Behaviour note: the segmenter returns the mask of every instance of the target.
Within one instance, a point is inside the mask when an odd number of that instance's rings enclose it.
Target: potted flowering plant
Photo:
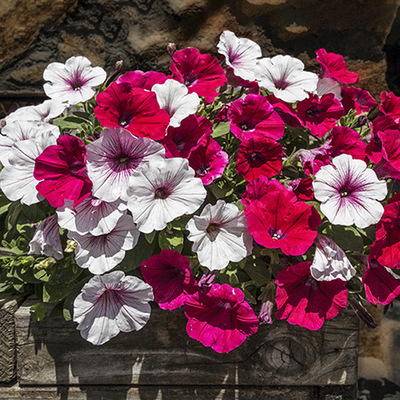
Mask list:
[[[321,68],[319,75],[304,70],[303,62],[286,54],[264,59],[259,45],[225,30],[217,43],[221,61],[192,47],[178,51],[170,44],[171,73],[131,71],[122,74],[120,61],[109,75],[84,57],[70,57],[65,64],[51,63],[44,72],[44,91],[50,99],[39,105],[20,108],[5,118],[0,138],[0,174],[2,234],[0,290],[36,296],[39,300],[30,308],[35,321],[44,318],[49,304],[53,304],[52,314],[62,313],[66,319],[75,321],[82,337],[98,346],[120,333],[141,329],[149,321],[153,299],[164,310],[185,309],[188,336],[223,354],[236,348],[257,331],[259,323],[270,324],[275,318],[316,331],[350,304],[365,322],[374,325],[363,306],[364,302],[388,304],[400,294],[398,222],[400,218],[400,201],[395,180],[400,176],[399,141],[400,99],[391,93],[382,93],[379,106],[366,90],[353,86],[359,76],[348,70],[342,56],[320,49],[316,52]]]

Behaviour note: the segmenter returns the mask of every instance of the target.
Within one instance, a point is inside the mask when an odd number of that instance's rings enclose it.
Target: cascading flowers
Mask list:
[[[169,312],[183,307],[189,337],[219,352],[231,352],[257,331],[259,323],[271,324],[277,318],[315,331],[348,306],[361,308],[365,302],[388,304],[400,294],[400,195],[397,181],[400,177],[400,98],[391,93],[381,93],[379,106],[366,90],[355,86],[357,74],[348,70],[343,57],[319,48],[315,60],[321,64],[320,74],[305,71],[303,62],[286,54],[263,59],[261,47],[252,41],[225,30],[217,46],[220,60],[191,47],[173,52],[169,75],[155,71],[128,71],[119,76],[121,62],[110,75],[84,57],[72,57],[64,63],[51,63],[44,72],[44,91],[51,99],[39,105],[21,108],[4,119],[0,139],[0,215],[2,239],[0,281],[0,292],[35,293],[39,301],[31,308],[34,320],[42,319],[50,305],[75,323],[83,338],[98,346],[120,333],[144,328],[151,315],[151,300]]]

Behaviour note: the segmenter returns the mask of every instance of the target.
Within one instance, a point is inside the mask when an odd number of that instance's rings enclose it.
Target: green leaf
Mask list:
[[[155,237],[157,233],[157,231],[153,230],[152,232],[148,234],[144,234],[145,237],[147,242],[150,244],[153,243]]]
[[[81,130],[82,128],[82,124],[75,121],[70,121],[66,119],[70,117],[61,117],[53,120],[53,124],[59,127],[61,131],[75,129]]]
[[[177,230],[168,231],[165,229],[159,233],[159,235],[158,242],[161,249],[168,249],[176,251],[180,253],[182,252],[184,240],[184,236],[182,232]]]
[[[42,320],[45,318],[47,310],[47,307],[42,303],[38,303],[36,304],[31,306],[30,309],[31,315],[33,320],[37,322]]]
[[[69,284],[64,284],[50,285],[49,283],[45,283],[43,287],[43,302],[48,303],[54,303],[59,301],[65,298],[70,292],[73,285]]]
[[[213,132],[211,136],[213,138],[217,138],[221,136],[227,135],[230,131],[230,123],[228,122],[220,122],[220,123],[214,126],[213,128]]]
[[[218,199],[222,199],[227,197],[231,195],[234,191],[234,189],[230,183],[224,179],[220,179],[216,181],[215,181],[208,186],[211,190],[214,196]]]
[[[331,238],[338,246],[344,250],[359,252],[363,251],[364,244],[362,236],[355,227],[349,226],[329,225],[322,233]]]
[[[75,261],[71,257],[67,257],[57,262],[51,267],[50,271],[50,275],[49,284],[53,285],[54,284],[72,283],[83,271],[83,269],[76,265]]]
[[[65,299],[63,305],[63,313],[64,319],[68,321],[72,320],[73,312],[73,305],[74,301],[76,298],[80,293],[83,287],[91,278],[92,277],[88,276],[76,284],[71,288],[70,292],[66,298]]]
[[[262,260],[257,258],[252,260],[251,257],[244,267],[245,271],[254,282],[258,288],[267,283],[271,281],[271,275],[270,270],[267,264]]]

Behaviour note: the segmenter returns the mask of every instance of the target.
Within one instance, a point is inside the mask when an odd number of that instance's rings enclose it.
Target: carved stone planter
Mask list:
[[[82,339],[74,323],[58,319],[50,319],[37,323],[31,322],[29,308],[31,303],[25,302],[15,314],[18,383],[12,387],[0,388],[0,398],[4,400],[28,399],[95,400],[215,400],[291,399],[302,400],[352,400],[356,398],[357,362],[358,354],[359,322],[352,312],[343,312],[335,319],[327,322],[321,330],[314,332],[279,321],[269,326],[261,326],[257,334],[247,339],[242,346],[228,354],[219,354],[188,337],[185,328],[186,320],[181,309],[169,312],[154,308],[149,322],[140,332],[122,333],[103,346],[96,347]]]

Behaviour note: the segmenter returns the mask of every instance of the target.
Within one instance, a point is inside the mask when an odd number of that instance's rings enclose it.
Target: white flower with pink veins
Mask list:
[[[92,67],[90,61],[86,57],[76,56],[68,59],[64,64],[57,62],[52,63],[48,65],[43,74],[44,80],[48,82],[44,84],[44,90],[47,96],[53,99],[56,99],[61,102],[66,102],[70,105],[75,105],[81,102],[84,102],[92,98],[96,92],[95,88],[102,84],[105,80],[107,75],[104,69],[100,67]]]
[[[340,225],[349,226],[353,224],[360,228],[365,228],[378,222],[383,215],[384,209],[380,201],[384,200],[387,194],[387,187],[385,181],[379,181],[373,169],[367,168],[367,164],[364,161],[352,158],[350,155],[342,154],[332,159],[332,164],[324,166],[316,173],[313,185],[315,198],[321,202],[320,210],[328,219],[333,225]]]
[[[151,307],[148,303],[154,299],[152,287],[135,276],[125,276],[124,272],[120,271],[114,271],[100,276],[95,276],[88,281],[83,287],[80,294],[76,298],[74,302],[73,320],[78,323],[77,328],[84,339],[95,345],[101,345],[118,335],[119,331],[126,332],[137,331],[144,327],[150,318]]]
[[[318,80],[318,76],[312,72],[304,71],[304,65],[302,61],[288,55],[278,55],[271,58],[263,58],[258,60],[255,72],[256,79],[262,87],[273,93],[278,98],[289,103],[294,103],[306,99],[309,93],[314,92],[317,88]]]
[[[262,52],[259,45],[251,40],[246,38],[238,38],[233,32],[226,30],[220,35],[220,39],[218,45],[218,52],[224,56],[226,65],[232,68],[235,75],[245,80],[254,81],[256,77],[254,73],[258,58],[262,57]]]

